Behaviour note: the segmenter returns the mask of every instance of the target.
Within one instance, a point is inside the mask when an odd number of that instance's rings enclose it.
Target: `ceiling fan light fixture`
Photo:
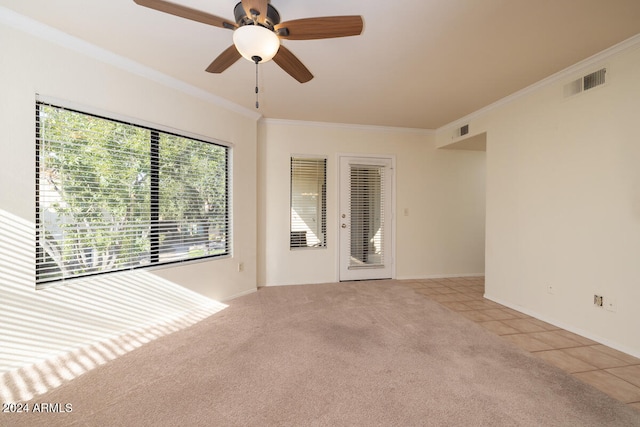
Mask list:
[[[252,62],[256,62],[255,57],[259,57],[261,63],[271,60],[278,52],[280,45],[280,40],[274,32],[266,28],[259,25],[245,25],[236,29],[233,34],[233,41],[238,51],[243,57]]]

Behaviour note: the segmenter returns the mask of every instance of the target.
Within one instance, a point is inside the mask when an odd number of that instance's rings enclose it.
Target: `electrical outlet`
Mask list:
[[[237,268],[238,272],[243,272],[244,270],[244,264],[243,262],[239,262],[237,265]]]
[[[603,305],[603,296],[594,294],[594,300],[593,298],[594,305],[598,307],[602,307]]]

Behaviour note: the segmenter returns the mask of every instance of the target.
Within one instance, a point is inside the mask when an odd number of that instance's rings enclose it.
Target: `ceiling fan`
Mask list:
[[[270,0],[243,0],[234,7],[235,22],[201,11],[163,0],[133,0],[139,5],[184,18],[225,29],[234,30],[233,38],[234,44],[221,53],[207,68],[206,72],[221,73],[242,57],[258,64],[272,59],[286,72],[301,83],[309,82],[314,76],[292,52],[280,43],[280,39],[297,40],[309,40],[353,36],[361,34],[363,29],[363,18],[357,15],[308,18],[293,20],[281,23],[278,11],[270,4]]]

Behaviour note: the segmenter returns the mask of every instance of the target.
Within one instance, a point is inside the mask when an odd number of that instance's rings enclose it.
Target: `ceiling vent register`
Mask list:
[[[469,132],[469,125],[467,124],[465,125],[455,129],[451,138],[454,139],[459,138],[468,134]]]
[[[598,86],[603,85],[606,81],[606,67],[591,73],[569,83],[564,86],[564,91],[565,97],[569,97],[577,94],[594,88]]]

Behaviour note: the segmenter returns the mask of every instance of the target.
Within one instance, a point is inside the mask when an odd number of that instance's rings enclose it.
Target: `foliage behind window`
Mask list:
[[[44,104],[38,102],[36,112],[37,124],[37,228],[36,265],[37,283],[152,265],[228,254],[230,250],[229,187],[229,148],[223,146]]]

